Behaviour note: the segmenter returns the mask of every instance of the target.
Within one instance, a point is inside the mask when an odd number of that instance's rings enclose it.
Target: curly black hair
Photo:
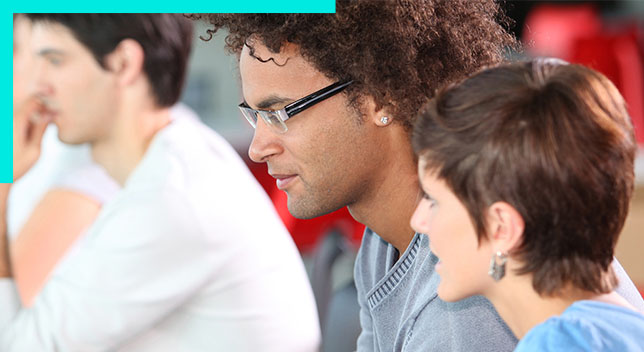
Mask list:
[[[230,52],[239,55],[244,45],[257,40],[277,54],[285,43],[296,44],[304,58],[327,77],[337,80],[351,79],[355,82],[347,91],[350,101],[359,105],[362,96],[372,96],[378,108],[385,107],[393,119],[410,129],[416,114],[437,89],[451,82],[462,79],[486,66],[502,62],[506,48],[519,48],[516,39],[506,31],[509,20],[502,13],[499,5],[492,0],[398,0],[394,1],[362,0],[337,0],[335,14],[192,14],[190,18],[205,20],[213,26],[202,39],[209,40],[220,29],[227,28],[226,47]]]

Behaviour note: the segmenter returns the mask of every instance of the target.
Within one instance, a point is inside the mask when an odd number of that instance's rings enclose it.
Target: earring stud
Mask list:
[[[388,124],[390,120],[389,117],[385,116],[382,116],[380,120],[382,124],[386,125]]]

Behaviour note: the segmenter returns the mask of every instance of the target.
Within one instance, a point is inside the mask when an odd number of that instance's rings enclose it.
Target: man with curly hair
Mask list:
[[[499,7],[493,0],[483,1],[452,0],[448,1],[340,1],[336,4],[336,14],[228,14],[192,15],[211,24],[210,35],[227,28],[226,48],[238,56],[244,100],[239,107],[256,131],[248,152],[252,161],[266,163],[279,188],[288,194],[288,209],[297,218],[314,218],[347,206],[353,217],[367,226],[355,266],[355,280],[360,308],[361,333],[357,342],[357,351],[510,351],[518,341],[487,301],[478,296],[452,305],[437,298],[436,290],[439,279],[434,270],[437,260],[431,252],[427,236],[415,233],[408,224],[420,197],[416,163],[410,141],[410,127],[421,106],[442,86],[503,60],[503,49],[517,45],[514,38],[503,29]]]

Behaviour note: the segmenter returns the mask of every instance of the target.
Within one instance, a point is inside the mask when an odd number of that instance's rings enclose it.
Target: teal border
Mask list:
[[[9,39],[0,52],[1,65],[6,68],[1,71],[1,76],[2,86],[6,92],[0,94],[0,183],[11,183],[13,179],[13,135],[12,131],[13,103],[12,95],[13,91],[12,80],[13,82],[13,73],[12,69],[13,65],[13,13],[10,11],[1,11],[0,24],[0,33],[4,33],[1,37]],[[1,5],[2,6],[10,7],[7,5]]]
[[[57,12],[62,13],[85,12],[127,12],[132,13],[136,12],[175,13],[331,13],[335,12],[335,0],[245,0],[171,1],[166,0],[152,1],[113,0],[91,1],[43,1],[33,0],[31,1],[24,1],[20,4],[9,4],[5,5],[15,12]]]
[[[38,12],[149,12],[162,13],[166,12],[183,13],[335,13],[335,0],[228,0],[192,1],[187,3],[183,1],[134,1],[112,0],[106,1],[81,2],[77,1],[26,1],[21,4],[5,2],[0,12],[5,14],[0,17],[0,30],[3,38],[13,38],[13,13]],[[2,47],[1,53],[2,67],[6,67],[2,72],[3,85],[7,91],[2,93],[1,106],[4,113],[0,118],[0,183],[11,183],[13,176],[13,147],[12,118],[13,114],[12,105],[12,73],[9,69],[13,66],[12,45],[7,44]]]

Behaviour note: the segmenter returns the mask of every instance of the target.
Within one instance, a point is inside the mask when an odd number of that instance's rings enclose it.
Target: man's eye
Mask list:
[[[48,57],[47,60],[53,65],[57,66],[61,64],[62,63],[62,59],[54,57]]]

